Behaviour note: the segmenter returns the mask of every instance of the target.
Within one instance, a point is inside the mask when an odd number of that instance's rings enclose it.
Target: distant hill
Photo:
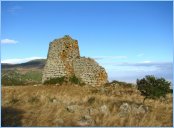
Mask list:
[[[24,63],[19,64],[15,64],[1,63],[1,66],[2,70],[9,70],[7,69],[11,70],[9,69],[13,70],[15,68],[20,68],[27,69],[34,68],[39,69],[43,69],[44,65],[45,65],[46,59],[34,59],[36,60],[32,60]]]
[[[32,60],[25,63],[17,64],[8,64],[2,63],[1,66],[2,72],[1,79],[2,85],[7,85],[11,86],[15,85],[19,85],[36,84],[41,83],[42,77],[42,71],[44,67],[46,60],[47,59],[35,59],[37,60]]]

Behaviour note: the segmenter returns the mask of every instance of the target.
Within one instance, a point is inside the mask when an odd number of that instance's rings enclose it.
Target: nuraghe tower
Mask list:
[[[44,84],[44,81],[51,79],[49,78],[62,77],[64,76],[67,77],[67,78],[72,76],[73,74],[83,82],[88,85],[96,86],[100,86],[106,83],[107,83],[107,74],[104,68],[100,66],[99,65],[95,60],[90,58],[80,57],[80,54],[78,45],[78,41],[73,39],[69,36],[67,36],[67,35],[62,38],[58,39],[56,39],[49,44],[49,50],[48,52],[46,64],[44,68],[43,73],[42,81]]]

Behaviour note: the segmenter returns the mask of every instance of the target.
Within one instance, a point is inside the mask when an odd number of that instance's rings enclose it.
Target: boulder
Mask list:
[[[100,108],[100,112],[106,115],[110,114],[109,113],[109,110],[107,106],[106,105],[102,105]]]
[[[137,114],[144,114],[148,112],[148,107],[144,105],[139,105],[134,103],[130,104],[126,103],[124,103],[120,106],[119,111],[120,111],[119,114],[120,117],[124,117],[129,115],[130,114],[136,115]]]
[[[87,115],[82,116],[81,118],[77,123],[78,126],[90,126],[94,124],[94,121],[91,116]]]
[[[68,105],[70,106],[66,106],[68,107],[66,108],[68,112],[74,113],[79,107],[78,105]]]

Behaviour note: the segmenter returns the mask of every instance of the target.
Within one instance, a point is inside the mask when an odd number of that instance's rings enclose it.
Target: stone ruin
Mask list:
[[[68,78],[74,75],[82,82],[83,82],[88,85],[97,86],[103,85],[104,84],[108,82],[107,78],[107,74],[104,68],[100,66],[99,65],[95,60],[90,58],[80,57],[80,54],[78,45],[78,41],[71,38],[71,37],[67,35],[62,38],[58,39],[56,39],[49,44],[49,50],[48,52],[46,64],[43,71],[42,83],[43,83],[51,78],[61,77],[65,77]]]

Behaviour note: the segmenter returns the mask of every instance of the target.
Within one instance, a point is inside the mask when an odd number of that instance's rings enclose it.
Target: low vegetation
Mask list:
[[[143,104],[144,102],[147,98],[152,99],[158,99],[162,97],[162,98],[166,98],[167,93],[168,93],[172,92],[170,91],[171,83],[167,81],[163,78],[155,78],[155,76],[151,76],[149,75],[142,79],[141,80],[137,79],[137,85],[138,89],[144,97]]]
[[[65,78],[66,77],[56,77],[54,78],[50,78],[50,79],[45,81],[44,84],[59,84],[62,85],[65,81],[66,83]]]
[[[42,76],[42,72],[40,71],[28,71],[24,73],[20,72],[22,71],[16,70],[2,70],[2,74],[1,79],[2,85],[9,86],[21,85],[36,84],[41,83]]]
[[[86,84],[84,83],[74,75],[68,78],[64,77],[60,77],[50,78],[50,79],[45,81],[44,83],[45,85],[54,84],[58,85],[67,84],[67,83],[70,84],[74,84],[82,86]]]
[[[76,84],[80,84],[82,82],[74,75],[70,77],[69,80],[71,83]]]
[[[42,84],[42,71],[38,70],[32,71],[28,71],[24,73],[21,71],[16,69],[14,70],[3,70],[2,72],[2,76],[1,81],[2,79],[2,85],[5,86],[10,86],[23,85]],[[57,84],[62,85],[63,83],[67,83],[80,85],[82,86],[86,84],[80,81],[82,80],[79,79],[74,75],[69,78],[63,77],[58,77],[52,78],[44,82],[45,85]]]
[[[136,127],[145,126],[167,126],[172,127],[173,123],[172,111],[172,100],[173,98],[171,93],[168,93],[165,100],[155,99],[146,99],[146,103],[142,104],[144,97],[141,93],[134,85],[124,86],[125,83],[115,81],[101,87],[81,86],[77,86],[74,84],[62,84],[62,86],[55,86],[57,85],[47,86],[48,85],[43,86],[39,85],[35,86],[2,86],[2,126],[68,126],[138,126]]]

